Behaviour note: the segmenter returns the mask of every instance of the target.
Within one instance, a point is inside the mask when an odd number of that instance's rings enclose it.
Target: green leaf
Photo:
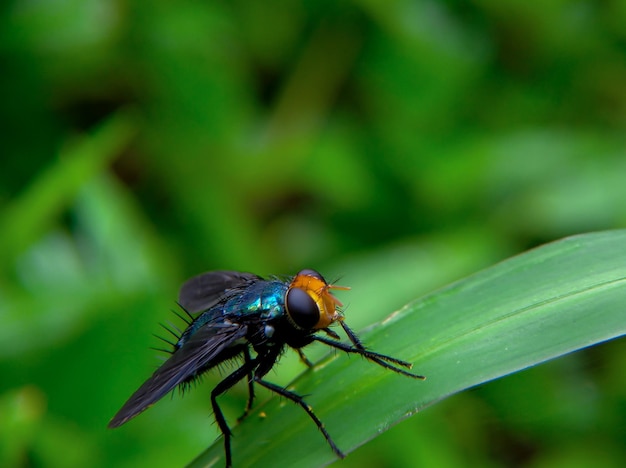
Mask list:
[[[626,229],[576,236],[546,245],[505,261],[411,303],[378,325],[362,333],[360,338],[373,350],[413,362],[415,372],[428,376],[426,381],[413,380],[383,369],[369,362],[339,353],[333,353],[312,370],[304,372],[288,388],[304,395],[339,447],[347,453],[386,430],[392,425],[451,394],[582,348],[623,335],[626,331]],[[276,396],[262,404],[242,423],[233,428],[233,462],[235,466],[321,466],[337,459],[313,423],[299,407]],[[192,467],[223,465],[223,441],[219,439],[192,463]]]

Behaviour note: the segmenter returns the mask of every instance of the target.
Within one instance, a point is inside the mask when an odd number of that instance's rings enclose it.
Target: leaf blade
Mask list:
[[[500,263],[409,304],[376,327],[370,329],[361,336],[371,349],[415,362],[417,372],[429,376],[426,382],[412,381],[364,362],[357,363],[345,356],[332,355],[310,372],[305,372],[289,387],[302,394],[310,394],[305,400],[313,406],[340,448],[349,452],[394,424],[435,402],[462,390],[588,346],[626,334],[626,322],[623,318],[626,293],[626,230],[620,230],[575,236],[543,246]],[[293,405],[273,397],[258,407],[250,419],[234,429],[233,454],[235,464],[319,466],[335,461],[334,456],[305,414]],[[222,441],[219,440],[190,465],[194,467],[221,464]],[[259,411],[268,413],[267,421],[258,417]]]

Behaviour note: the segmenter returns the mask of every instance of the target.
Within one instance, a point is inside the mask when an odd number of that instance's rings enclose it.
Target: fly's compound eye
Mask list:
[[[312,277],[318,279],[326,284],[328,284],[327,283],[323,276],[318,272],[312,269],[305,269],[300,271],[297,275],[298,276],[307,276]]]
[[[294,324],[299,328],[307,330],[313,329],[320,319],[320,311],[318,306],[311,296],[305,290],[298,288],[292,288],[287,291],[285,302],[288,316]]]

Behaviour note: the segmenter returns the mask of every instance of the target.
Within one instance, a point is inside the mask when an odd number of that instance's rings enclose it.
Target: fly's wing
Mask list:
[[[228,290],[241,288],[253,282],[262,279],[258,276],[250,273],[245,273],[234,271],[215,271],[201,274],[186,281],[181,287],[178,302],[187,312],[192,313],[204,311],[209,309],[219,302],[219,301]]]
[[[211,323],[201,328],[161,366],[152,375],[128,400],[109,423],[108,428],[118,427],[145,410],[177,386],[195,375],[198,370],[206,366],[235,341],[245,336],[248,327],[231,324],[219,324]]]

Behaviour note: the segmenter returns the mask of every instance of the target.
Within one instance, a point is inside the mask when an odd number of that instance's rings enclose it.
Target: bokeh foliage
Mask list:
[[[0,451],[1,466],[178,466],[193,459],[216,436],[207,396],[215,374],[185,397],[165,400],[121,430],[106,431],[106,421],[159,362],[147,347],[157,346],[158,323],[170,319],[177,288],[186,277],[207,269],[228,268],[274,275],[312,266],[354,288],[344,296],[349,322],[356,330],[381,319],[419,295],[526,248],[569,234],[626,226],[626,9],[623,2],[484,0],[479,2],[391,1],[144,2],[55,0],[6,2],[0,14],[0,133]],[[626,459],[623,431],[626,419],[626,346],[621,339],[458,395],[397,426],[336,465],[353,466],[564,465],[622,465]],[[229,419],[237,416],[245,400],[245,388],[238,388],[222,399]],[[300,368],[294,357],[286,355],[273,380],[287,383]]]

